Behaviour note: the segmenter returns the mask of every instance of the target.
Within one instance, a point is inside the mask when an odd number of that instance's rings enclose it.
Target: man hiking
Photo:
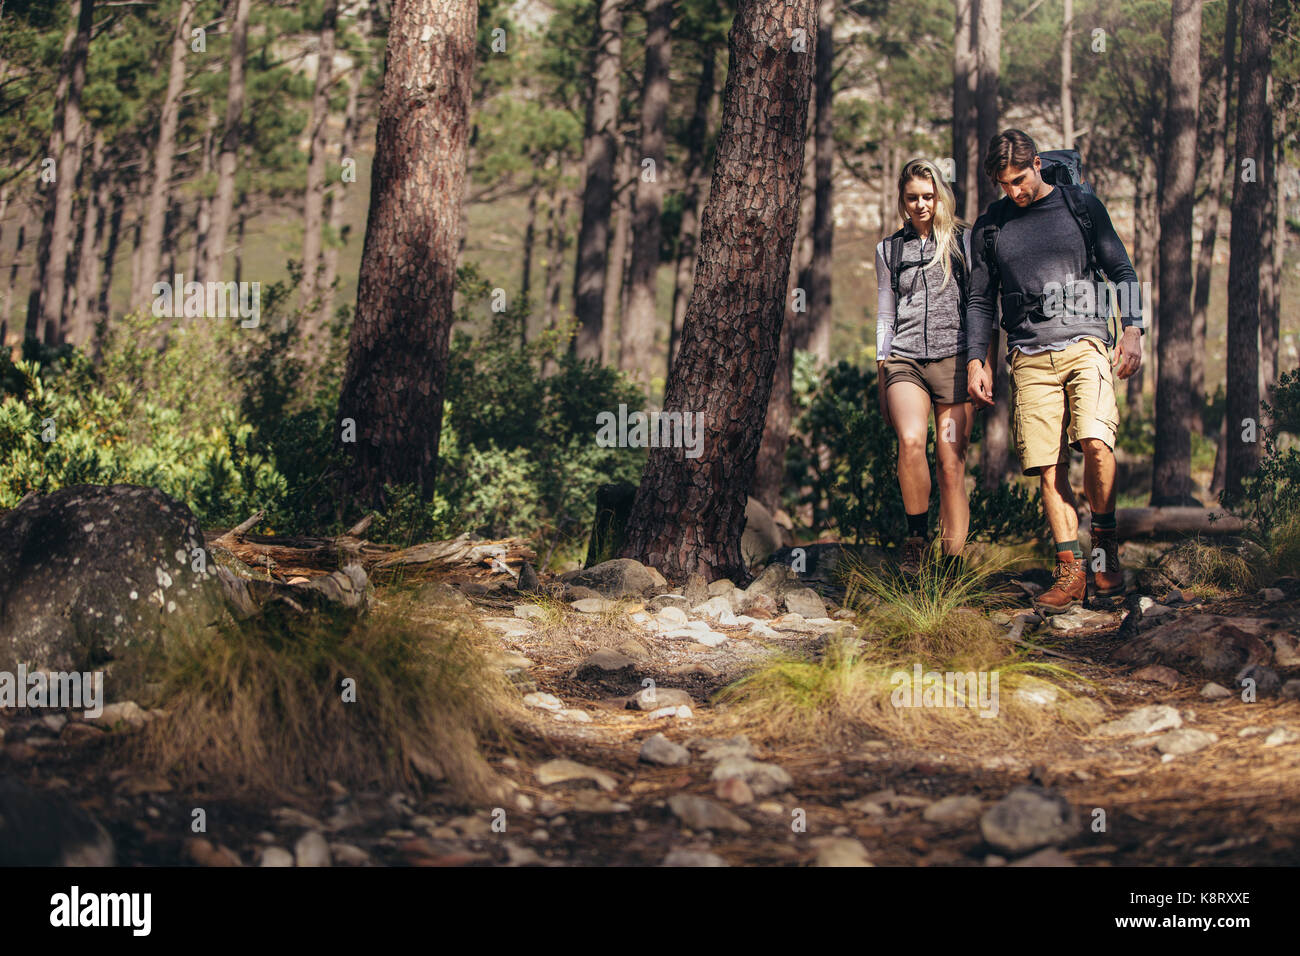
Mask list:
[[[1068,478],[1070,446],[1084,453],[1084,488],[1092,511],[1094,594],[1105,599],[1124,593],[1115,522],[1115,443],[1119,419],[1113,377],[1127,378],[1141,367],[1143,320],[1136,293],[1120,296],[1122,332],[1112,359],[1108,289],[1094,275],[1098,269],[1122,289],[1137,290],[1137,275],[1101,201],[1078,185],[1052,185],[1042,178],[1043,163],[1031,138],[1020,130],[1007,129],[990,140],[983,170],[1007,195],[990,206],[973,226],[967,334],[968,390],[977,408],[993,405],[993,372],[984,360],[992,337],[995,306],[1000,289],[1010,366],[1012,437],[1025,475],[1039,474],[1044,509],[1056,546],[1055,585],[1035,599],[1034,606],[1051,615],[1080,605],[1087,592],[1087,569],[1079,542],[1077,505]],[[1084,305],[1076,308],[1078,288],[1090,283]]]

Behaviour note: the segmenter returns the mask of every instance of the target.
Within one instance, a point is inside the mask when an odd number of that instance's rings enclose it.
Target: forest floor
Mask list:
[[[1277,728],[1300,729],[1300,702],[1272,697],[1245,704],[1238,694],[1216,702],[1199,695],[1205,681],[1183,679],[1176,688],[1137,679],[1105,661],[1118,644],[1119,613],[1063,634],[1041,630],[1032,638],[1068,655],[1067,666],[1089,681],[1109,720],[1148,704],[1172,704],[1188,726],[1217,735],[1217,741],[1199,752],[1164,759],[1150,747],[1049,725],[1008,746],[980,734],[963,734],[936,746],[865,737],[845,744],[753,742],[753,759],[785,769],[794,782],[787,788],[736,802],[710,778],[714,763],[698,752],[702,741],[732,737],[745,730],[734,712],[712,696],[770,656],[811,639],[805,633],[755,639],[745,627],[718,627],[729,639],[717,648],[661,636],[635,619],[637,605],[623,604],[618,615],[585,615],[568,609],[557,618],[525,620],[513,612],[528,600],[494,594],[477,596],[457,612],[477,618],[529,705],[515,724],[513,747],[489,751],[489,762],[517,791],[500,806],[467,806],[443,791],[412,798],[382,793],[350,793],[337,785],[292,807],[174,791],[168,781],[121,766],[103,741],[11,731],[0,769],[43,790],[59,790],[96,816],[114,837],[119,865],[257,864],[269,845],[291,852],[305,833],[322,833],[337,865],[661,865],[672,851],[688,851],[678,860],[736,865],[809,865],[856,839],[874,865],[969,866],[1007,863],[982,838],[977,816],[1017,786],[1033,783],[1059,793],[1076,809],[1082,824],[1076,837],[1029,859],[1037,865],[1163,866],[1296,865],[1300,858],[1300,741]],[[1276,619],[1290,628],[1300,617],[1295,600],[1270,603],[1240,596],[1178,611]],[[676,794],[695,794],[725,808],[745,822],[693,830],[667,803]],[[689,693],[691,717],[659,716],[627,707],[645,681]],[[693,751],[685,766],[658,766],[638,760],[644,739],[659,733]],[[927,819],[926,807],[951,795],[978,798],[978,812],[942,821]],[[589,779],[544,784],[538,770],[556,757],[576,762]],[[613,650],[636,662],[615,672],[583,666],[593,651]],[[190,825],[196,806],[206,811],[206,837],[195,838]]]

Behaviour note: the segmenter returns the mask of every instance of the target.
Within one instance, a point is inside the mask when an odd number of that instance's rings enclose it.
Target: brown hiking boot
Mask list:
[[[1124,591],[1124,577],[1119,559],[1117,533],[1115,528],[1095,528],[1091,529],[1093,556],[1091,565],[1094,569],[1094,595],[1099,598],[1112,598],[1122,595]],[[1096,554],[1097,550],[1102,551],[1100,555]]]
[[[1046,614],[1057,614],[1081,605],[1086,593],[1087,579],[1085,566],[1075,558],[1073,551],[1057,552],[1057,562],[1053,573],[1055,580],[1054,586],[1033,600],[1033,606]]]
[[[926,539],[919,537],[909,537],[904,544],[900,561],[900,570],[907,574],[918,575],[923,561],[928,544]]]

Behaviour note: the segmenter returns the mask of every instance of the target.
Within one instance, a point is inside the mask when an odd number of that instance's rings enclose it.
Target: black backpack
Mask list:
[[[1088,276],[1094,276],[1098,270],[1095,252],[1096,238],[1095,225],[1088,210],[1085,195],[1094,193],[1090,185],[1084,181],[1081,156],[1076,150],[1051,150],[1039,154],[1041,161],[1041,175],[1045,181],[1061,189],[1063,200],[1083,234],[1086,251]],[[984,255],[990,274],[996,281],[998,274],[995,252],[995,246],[999,230],[1005,223],[1014,204],[1007,195],[988,206],[990,221],[984,232]]]
[[[887,263],[890,273],[890,281],[895,303],[898,303],[899,287],[899,279],[903,268],[909,266],[922,266],[926,264],[923,260],[908,262],[902,260],[905,242],[904,228],[900,228],[888,238],[889,255]],[[964,315],[967,292],[966,266],[959,251],[963,240],[964,230],[957,228],[954,234],[954,247],[952,256],[953,281],[957,282],[959,302],[959,307]]]

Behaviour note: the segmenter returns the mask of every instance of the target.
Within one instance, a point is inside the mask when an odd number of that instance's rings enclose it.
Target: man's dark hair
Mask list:
[[[1020,129],[1007,129],[994,136],[989,143],[983,168],[987,176],[997,185],[999,174],[1009,166],[1020,168],[1032,166],[1034,159],[1038,154],[1034,140]]]

